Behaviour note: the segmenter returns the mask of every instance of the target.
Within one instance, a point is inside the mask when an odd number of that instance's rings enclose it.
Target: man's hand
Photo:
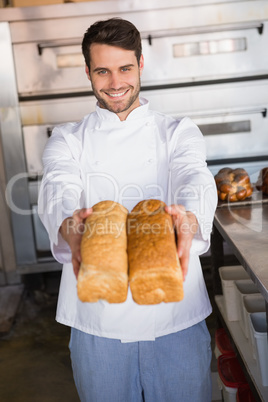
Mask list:
[[[178,242],[177,245],[177,250],[183,274],[184,280],[185,280],[188,270],[188,266],[191,246],[193,237],[197,231],[198,227],[198,222],[196,217],[191,211],[186,211],[184,205],[172,205],[166,207],[166,211],[172,216],[173,222],[177,235]]]
[[[59,230],[63,238],[68,244],[71,250],[72,254],[72,261],[74,273],[77,278],[81,262],[81,257],[80,246],[82,238],[84,231],[84,224],[85,220],[92,212],[92,208],[83,208],[74,212],[72,217],[69,217],[64,220]]]

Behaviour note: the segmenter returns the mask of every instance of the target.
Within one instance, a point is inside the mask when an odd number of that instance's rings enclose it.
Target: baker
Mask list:
[[[81,401],[86,402],[161,402],[211,402],[210,363],[211,359],[210,336],[204,319],[212,312],[198,256],[208,250],[213,218],[217,202],[217,193],[214,179],[207,167],[204,140],[199,128],[187,117],[176,119],[150,109],[148,101],[140,96],[140,79],[144,66],[140,35],[131,22],[116,18],[103,21],[99,21],[89,27],[83,38],[82,48],[86,66],[85,71],[97,99],[96,110],[86,116],[79,122],[68,123],[55,127],[43,153],[44,173],[39,194],[39,214],[49,234],[53,255],[63,266],[56,318],[58,322],[71,327],[70,349],[74,379]],[[103,300],[93,303],[82,303],[77,296],[77,276],[81,261],[80,246],[85,218],[92,212],[91,207],[102,200],[110,200],[119,202],[130,211],[139,201],[151,198],[160,199],[167,204],[166,210],[172,217],[178,239],[178,253],[184,277],[184,297],[182,301],[152,305],[139,305],[133,301],[130,289],[125,303],[111,304]]]

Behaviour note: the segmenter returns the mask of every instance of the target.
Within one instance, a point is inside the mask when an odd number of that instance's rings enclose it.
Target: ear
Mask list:
[[[85,71],[87,76],[89,80],[91,80],[88,66],[86,64],[85,67]]]
[[[139,68],[140,72],[140,76],[141,76],[144,68],[144,58],[142,54],[140,58]]]

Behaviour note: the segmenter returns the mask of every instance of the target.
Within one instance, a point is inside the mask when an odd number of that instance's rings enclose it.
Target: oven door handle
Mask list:
[[[81,44],[81,39],[75,38],[74,39],[60,40],[53,40],[40,43],[37,43],[37,48],[39,56],[41,56],[43,52],[44,49],[49,48],[58,48],[68,46],[80,46]]]
[[[260,35],[263,33],[264,23],[257,21],[246,22],[234,24],[223,24],[207,26],[203,26],[186,28],[182,28],[167,30],[158,31],[146,32],[141,33],[141,39],[147,39],[150,45],[152,45],[152,40],[162,38],[176,36],[190,35],[199,34],[219,32],[238,30],[251,29],[257,29]],[[41,56],[45,48],[52,48],[68,46],[74,46],[81,45],[81,39],[75,38],[74,39],[60,40],[54,40],[41,43],[37,43],[37,47],[38,53]]]
[[[152,40],[162,38],[175,36],[179,36],[200,34],[230,31],[238,30],[257,29],[260,36],[263,33],[264,23],[257,21],[251,21],[247,22],[232,24],[224,24],[205,26],[194,27],[174,29],[170,30],[166,30],[151,32],[145,32],[141,33],[141,39],[147,39],[150,45],[152,45]]]
[[[263,107],[262,108],[260,107],[261,108],[256,108],[246,109],[238,110],[240,109],[234,110],[211,113],[202,113],[195,115],[191,115],[191,118],[200,118],[215,117],[219,117],[224,116],[224,117],[232,115],[242,115],[257,114],[261,114],[263,118],[266,118],[267,116],[267,108]]]

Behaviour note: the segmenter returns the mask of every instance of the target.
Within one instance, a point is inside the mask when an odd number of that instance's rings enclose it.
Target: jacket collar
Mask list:
[[[131,111],[126,120],[127,121],[128,121],[146,116],[149,106],[149,102],[145,98],[139,97],[140,102],[140,106]],[[96,107],[96,111],[98,116],[101,120],[106,121],[120,122],[120,120],[117,114],[106,109],[101,108],[97,101]]]

